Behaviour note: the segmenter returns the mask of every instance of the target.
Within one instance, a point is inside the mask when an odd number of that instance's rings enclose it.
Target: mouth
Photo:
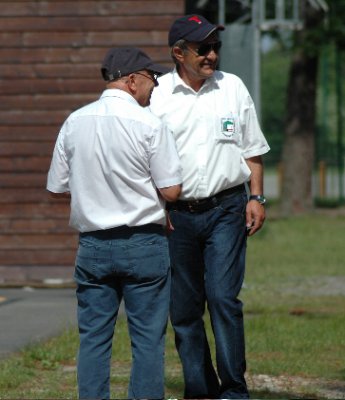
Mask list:
[[[215,63],[202,63],[201,66],[202,68],[215,69]]]

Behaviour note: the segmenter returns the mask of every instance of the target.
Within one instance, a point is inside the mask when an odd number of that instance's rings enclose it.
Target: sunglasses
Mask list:
[[[160,75],[152,71],[147,71],[149,75],[145,75],[145,74],[138,72],[136,72],[134,73],[145,77],[149,79],[153,82],[155,87],[157,87],[159,84],[157,79],[159,76]]]
[[[198,48],[194,49],[187,47],[187,49],[193,52],[199,56],[204,56],[208,54],[213,50],[216,53],[218,53],[222,45],[222,41],[218,41],[216,42],[201,44]]]

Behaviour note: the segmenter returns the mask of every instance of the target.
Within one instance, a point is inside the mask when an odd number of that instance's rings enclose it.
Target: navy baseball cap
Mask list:
[[[160,75],[168,72],[169,68],[154,63],[144,52],[137,48],[131,47],[123,47],[121,48],[111,48],[106,54],[102,64],[101,71],[103,79],[109,81],[122,77],[141,70],[148,70]]]
[[[221,25],[215,25],[211,23],[205,18],[203,16],[194,14],[190,14],[177,19],[172,25],[169,33],[169,37],[168,41],[170,48],[179,40],[183,39],[192,42],[200,42],[207,38],[210,34],[218,30],[223,30],[226,28]]]

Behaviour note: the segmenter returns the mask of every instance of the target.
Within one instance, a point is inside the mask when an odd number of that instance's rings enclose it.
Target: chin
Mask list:
[[[201,74],[204,78],[208,78],[212,76],[215,71],[215,69],[207,69],[209,70],[202,71]]]

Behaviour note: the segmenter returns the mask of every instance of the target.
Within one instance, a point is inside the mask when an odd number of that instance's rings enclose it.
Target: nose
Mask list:
[[[214,60],[218,59],[219,55],[218,56],[218,52],[216,52],[213,48],[206,54],[206,58],[210,58]]]

